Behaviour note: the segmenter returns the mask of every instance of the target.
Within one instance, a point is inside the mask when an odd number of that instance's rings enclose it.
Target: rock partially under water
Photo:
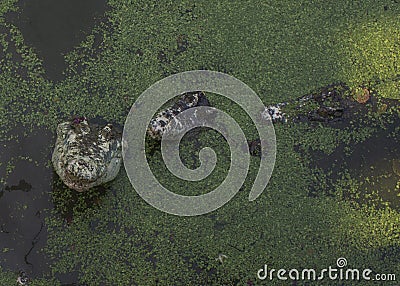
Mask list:
[[[120,135],[110,123],[102,128],[94,125],[91,127],[85,117],[79,117],[70,121],[59,124],[57,128],[57,138],[55,148],[52,157],[52,162],[56,172],[64,183],[70,188],[75,190],[81,192],[93,187],[101,185],[114,179],[118,175],[122,160]]]

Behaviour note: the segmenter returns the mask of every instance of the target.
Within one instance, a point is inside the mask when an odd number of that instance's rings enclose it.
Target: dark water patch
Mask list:
[[[68,60],[68,65],[66,69],[63,73],[66,77],[73,77],[74,75],[81,74],[89,64],[92,61],[97,58],[100,53],[103,49],[102,42],[103,44],[104,34],[106,31],[110,36],[113,30],[112,23],[105,18],[102,18],[100,25],[98,26],[102,28],[92,30],[91,36],[94,36],[87,43],[86,41],[85,47],[78,47],[73,50],[79,55],[77,58]],[[95,86],[88,84],[85,86],[90,94],[104,94],[105,90],[104,86]],[[100,23],[100,20],[95,21]],[[94,91],[98,90],[98,92]]]
[[[43,65],[46,71],[47,76],[50,80],[57,81],[64,79],[62,73],[66,68],[66,64],[64,59],[64,55],[78,45],[91,31],[103,16],[107,8],[107,0],[36,0],[21,0],[18,4],[20,11],[19,13],[12,12],[7,16],[7,20],[14,24],[21,30],[26,44],[35,48],[40,58],[43,59]]]
[[[44,128],[37,128],[33,130],[29,130],[29,128],[19,125],[13,127],[9,134],[4,137],[11,139],[2,141],[1,140],[0,151],[1,149],[0,158],[0,162],[5,163],[11,160],[11,158],[15,158],[22,157],[27,158],[31,161],[45,164],[50,159],[50,155],[54,146],[55,138],[54,133]],[[1,165],[0,170],[0,177],[4,177],[5,171]]]
[[[62,184],[54,173],[50,163],[52,151],[54,147],[55,134],[44,129],[36,129],[30,134],[25,127],[18,126],[8,136],[15,139],[11,141],[5,141],[0,145],[2,166],[0,166],[0,175],[5,182],[0,188],[0,267],[17,273],[21,271],[26,272],[29,278],[37,278],[50,275],[52,261],[43,250],[47,245],[48,232],[46,227],[45,220],[58,202],[53,203],[54,198],[52,194],[55,180]],[[97,195],[98,189],[93,192],[81,195],[81,203],[70,207],[76,209],[77,205],[89,207],[99,203]],[[78,274],[74,272],[66,274],[56,274],[56,278],[64,285],[78,285]],[[11,162],[13,166],[12,170],[7,176],[7,162]],[[68,189],[73,195],[78,196],[77,192]],[[61,195],[64,199],[66,192],[64,188]]]
[[[0,61],[1,61],[5,64],[10,61],[13,63],[18,64],[14,66],[16,69],[17,74],[23,79],[27,80],[28,78],[28,73],[26,67],[22,66],[21,64],[23,61],[22,57],[17,51],[17,47],[15,41],[13,41],[11,33],[9,27],[0,24],[0,34],[4,35],[4,39],[7,44],[7,47],[6,47],[0,45]],[[0,72],[2,72],[1,68],[2,68],[0,65]]]
[[[49,272],[49,259],[41,250],[46,245],[47,237],[47,230],[43,222],[49,209],[53,208],[49,195],[51,189],[52,171],[46,166],[51,154],[50,147],[53,140],[53,133],[39,129],[25,136],[21,135],[26,131],[22,126],[14,130],[15,141],[1,143],[1,160],[3,164],[0,168],[0,174],[6,184],[1,187],[2,195],[0,199],[0,267],[16,272],[22,270],[27,273],[29,277],[39,277]],[[6,162],[12,162],[13,169],[7,172]]]
[[[322,173],[327,177],[326,186],[321,186],[320,182],[314,182],[310,189],[310,197],[316,197],[320,191],[332,196],[337,195],[338,186],[342,186],[343,192],[340,196],[344,199],[352,201],[357,205],[364,204],[380,207],[387,205],[397,210],[400,210],[400,204],[399,191],[396,187],[400,179],[393,166],[400,158],[400,138],[397,133],[400,126],[400,117],[394,116],[388,124],[364,141],[353,145],[348,145],[342,144],[331,154],[327,155],[320,151],[314,152],[310,152],[312,168],[316,168],[314,172],[317,176]],[[350,187],[352,179],[356,180],[357,186]],[[347,181],[349,185],[343,185]]]

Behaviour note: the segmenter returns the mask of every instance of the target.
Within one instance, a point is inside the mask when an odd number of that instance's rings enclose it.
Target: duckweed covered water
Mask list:
[[[399,99],[399,24],[400,6],[392,0],[370,1],[220,1],[212,3],[187,0],[176,3],[166,1],[110,0],[106,4],[98,1],[77,2],[36,0],[31,2],[8,0],[0,2],[0,69],[1,123],[0,256],[0,285],[14,285],[19,270],[25,270],[33,278],[32,285],[59,285],[64,282],[94,285],[258,285],[257,272],[265,263],[274,269],[336,266],[336,258],[346,257],[351,267],[370,268],[377,273],[400,273],[400,234],[398,201],[399,183],[389,173],[392,159],[398,160],[399,104],[378,103],[379,108],[361,121],[335,126],[320,124],[276,124],[278,150],[277,161],[271,181],[261,197],[249,203],[247,197],[258,168],[258,158],[252,158],[250,171],[242,190],[224,207],[208,215],[188,218],[176,217],[162,213],[148,205],[133,190],[123,169],[116,180],[100,189],[79,195],[63,187],[53,173],[49,160],[54,142],[54,131],[57,123],[74,115],[83,115],[123,124],[130,107],[140,93],[156,81],[173,73],[195,69],[210,69],[228,73],[243,81],[256,91],[266,105],[297,98],[332,83],[343,82],[354,88],[366,87],[378,98]],[[182,159],[191,167],[198,165],[196,150],[201,146],[214,146],[222,157],[210,180],[191,185],[166,177],[157,145],[149,142],[149,161],[155,173],[177,191],[193,194],[211,189],[226,173],[226,146],[215,146],[216,133],[201,132],[195,140],[187,140],[181,147]],[[211,95],[211,105],[229,112],[241,125],[249,140],[257,138],[252,124],[236,105]],[[354,285],[346,282],[323,280],[318,285]],[[391,195],[380,195],[381,186],[387,187]],[[222,264],[217,258],[222,254],[228,256]],[[364,162],[365,169],[357,167],[356,160]],[[282,281],[272,280],[270,285],[282,285]],[[361,281],[358,285],[369,285],[369,281]],[[72,22],[67,15],[76,15]],[[398,285],[392,281],[384,285]]]

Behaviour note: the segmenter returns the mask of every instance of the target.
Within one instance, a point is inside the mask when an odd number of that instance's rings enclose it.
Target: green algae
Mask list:
[[[398,21],[395,17],[400,11],[391,1],[339,1],[328,3],[321,1],[220,1],[216,3],[185,1],[179,3],[152,1],[110,1],[111,9],[107,13],[108,21],[97,26],[81,45],[65,56],[68,66],[65,80],[55,84],[45,79],[41,62],[31,47],[27,47],[20,31],[0,17],[0,27],[6,31],[0,39],[1,47],[7,56],[0,61],[1,110],[0,121],[5,128],[0,134],[2,141],[14,140],[7,134],[19,123],[29,129],[43,127],[54,130],[59,121],[74,114],[90,117],[99,116],[122,125],[133,101],[151,84],[169,74],[192,69],[208,69],[226,72],[242,80],[257,92],[266,105],[297,98],[327,84],[340,80],[355,86],[370,84],[381,97],[398,98],[396,71],[399,65],[398,50]],[[123,170],[97,204],[91,205],[85,198],[98,198],[96,191],[75,198],[70,192],[53,192],[56,208],[47,221],[49,236],[46,251],[53,259],[51,276],[78,270],[80,281],[92,285],[157,285],[244,285],[249,280],[255,282],[257,270],[267,263],[275,268],[335,265],[337,257],[344,256],[355,266],[367,266],[378,272],[399,272],[400,266],[395,256],[378,257],[391,248],[399,249],[399,213],[389,208],[378,210],[368,207],[357,208],[339,197],[321,196],[312,199],[308,195],[310,183],[313,179],[307,160],[294,151],[294,145],[330,154],[341,144],[350,145],[364,141],[380,127],[360,124],[342,131],[325,126],[314,127],[301,124],[294,126],[276,125],[278,149],[277,161],[271,181],[261,197],[253,202],[248,202],[247,197],[257,172],[258,158],[252,158],[248,177],[241,191],[224,207],[208,215],[190,218],[175,217],[160,212],[145,203],[132,188]],[[151,167],[162,181],[177,192],[196,194],[212,189],[226,174],[226,146],[216,146],[217,134],[202,132],[196,146],[214,146],[222,158],[209,180],[190,185],[163,176],[165,172],[157,146],[149,157]],[[255,139],[254,127],[238,108],[228,101],[210,95],[213,106],[226,110],[239,121],[249,139]],[[193,168],[198,164],[193,140],[181,146],[184,161]],[[15,273],[0,271],[0,284],[9,285],[15,282]],[[346,179],[336,188],[357,189],[360,182]],[[0,15],[15,8],[15,1],[1,1]],[[54,285],[48,280],[34,280],[35,285]],[[221,252],[228,257],[223,264],[215,260]],[[67,223],[61,215],[71,211],[72,221]],[[323,174],[317,178],[323,189]],[[17,62],[12,50],[22,57]],[[96,47],[95,35],[102,39]],[[280,285],[278,281],[272,281],[270,285]],[[182,37],[187,42],[182,49]],[[318,285],[333,285],[325,281]]]
[[[397,52],[400,43],[399,38],[399,31],[396,26],[397,20],[394,13],[374,15],[373,20],[366,17],[365,21],[351,23],[345,38],[346,49],[340,51],[348,55],[343,55],[342,59],[346,61],[343,65],[349,65],[345,68],[344,77],[345,81],[354,88],[361,86],[366,86],[372,90],[376,90],[382,97],[393,98],[399,98],[398,87],[398,72],[399,64]]]

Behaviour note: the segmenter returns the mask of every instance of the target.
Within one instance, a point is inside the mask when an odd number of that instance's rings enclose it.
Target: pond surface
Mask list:
[[[375,198],[382,201],[377,205],[386,204],[397,210],[400,210],[400,199],[398,191],[396,187],[400,180],[400,176],[396,174],[394,166],[400,158],[400,138],[397,133],[400,125],[400,118],[395,115],[393,121],[383,126],[369,138],[362,142],[349,145],[342,144],[332,153],[327,155],[322,152],[313,152],[311,156],[312,166],[321,169],[325,175],[327,173],[330,186],[328,192],[334,191],[336,185],[343,175],[347,173],[354,179],[360,183],[359,192],[353,193],[347,191],[343,194],[345,199],[355,200],[357,203],[366,204],[370,203],[371,198]]]
[[[0,190],[0,266],[6,269],[17,272],[23,270],[32,278],[39,277],[49,273],[49,260],[44,253],[43,249],[46,245],[47,235],[44,219],[53,205],[51,195],[54,174],[50,164],[52,150],[55,140],[54,133],[44,129],[38,129],[27,135],[25,127],[19,126],[8,136],[13,136],[17,139],[0,145],[0,159],[3,164],[0,168],[0,178],[7,178]],[[19,11],[7,14],[6,20],[19,28],[23,35],[25,43],[34,49],[43,62],[46,77],[54,82],[64,79],[63,72],[66,67],[64,55],[78,45],[102,19],[107,7],[105,0],[22,0],[18,2]],[[58,278],[64,283],[74,283],[78,280],[75,272],[70,275],[63,275]],[[13,166],[13,170],[7,170],[7,161]],[[19,55],[15,54],[16,61]]]
[[[0,187],[0,267],[16,273],[23,270],[32,278],[50,276],[50,269],[60,260],[55,278],[65,285],[77,285],[78,281],[88,281],[99,276],[99,284],[117,279],[125,265],[113,268],[121,262],[138,271],[127,278],[149,279],[145,262],[150,261],[150,269],[167,278],[187,274],[187,268],[210,275],[232,277],[245,270],[247,275],[253,276],[256,265],[246,265],[247,261],[259,258],[257,263],[281,259],[298,264],[301,257],[309,259],[306,263],[327,263],[343,249],[347,253],[348,249],[339,238],[340,246],[334,249],[331,243],[331,225],[322,227],[312,222],[316,219],[324,220],[333,216],[337,201],[329,201],[330,210],[322,206],[319,213],[319,194],[305,188],[304,194],[297,196],[299,185],[307,186],[309,177],[303,180],[297,174],[297,154],[290,153],[297,138],[281,138],[286,162],[281,161],[274,176],[286,189],[271,185],[263,200],[275,213],[265,210],[262,200],[237,212],[240,207],[231,204],[216,214],[212,223],[214,232],[199,234],[195,231],[187,232],[196,228],[193,222],[186,224],[159,213],[138,200],[135,193],[127,199],[129,183],[121,179],[116,189],[100,189],[93,193],[84,195],[57,187],[60,182],[54,174],[50,161],[55,139],[54,130],[38,128],[31,132],[18,124],[8,136],[11,140],[0,141],[0,178],[5,178]],[[209,4],[184,4],[172,13],[175,4],[165,6],[167,2],[155,2],[147,7],[137,7],[139,0],[126,7],[116,1],[113,21],[128,20],[126,25],[110,41],[112,60],[93,64],[104,68],[97,74],[93,74],[93,84],[102,88],[99,94],[89,92],[95,103],[88,109],[79,109],[88,103],[74,95],[88,82],[63,86],[64,71],[69,67],[63,56],[73,50],[104,18],[108,8],[105,0],[19,0],[17,13],[9,13],[5,19],[21,31],[26,45],[33,48],[43,63],[46,78],[52,86],[50,96],[44,97],[56,111],[76,103],[75,109],[84,115],[89,110],[98,115],[110,112],[109,118],[120,113],[109,111],[110,104],[116,106],[125,100],[130,100],[148,85],[146,80],[157,73],[161,61],[165,76],[172,71],[196,68],[201,61],[207,69],[228,70],[261,91],[262,100],[268,104],[288,99],[278,97],[293,93],[293,98],[307,92],[312,88],[339,80],[328,71],[336,61],[335,56],[321,53],[332,48],[331,42],[338,46],[329,36],[335,31],[346,31],[346,27],[339,25],[330,31],[329,27],[353,18],[361,11],[371,11],[370,7],[356,7],[357,13],[340,18],[347,1],[339,2],[331,10],[310,5],[306,16],[300,2],[277,2],[269,8],[264,6],[259,14],[251,3],[247,8],[251,13],[244,15],[239,0],[231,12]],[[395,173],[400,169],[399,130],[400,122],[398,116],[392,123],[384,122],[386,129],[378,130],[361,143],[341,145],[329,155],[317,152],[302,154],[327,175],[333,190],[336,183],[346,171],[360,184],[360,189],[366,193],[373,193],[379,189],[378,196],[396,211],[400,211],[400,199],[394,191],[400,177]],[[93,204],[105,206],[93,221],[89,219],[81,224],[71,211],[77,197],[85,201],[83,206],[90,209]],[[387,269],[398,259],[400,247],[394,242],[386,244],[383,252],[389,259],[381,264]],[[327,127],[315,126],[321,130],[348,128],[350,119]],[[365,256],[361,254],[351,262],[378,262],[374,255]],[[56,263],[49,258],[43,248],[52,243],[54,250]],[[44,221],[49,218],[60,228],[49,233]],[[53,98],[53,89],[63,88],[67,97]],[[227,254],[226,264],[215,264],[218,253]],[[88,222],[90,227],[81,241],[78,230]],[[22,57],[14,51],[12,61],[22,63]],[[209,225],[206,217],[197,230],[207,229]],[[310,209],[309,221],[300,217],[298,212],[307,213]],[[311,143],[318,140],[311,133],[301,135],[310,138]],[[296,134],[296,125],[287,127],[289,133]],[[246,44],[240,43],[238,36],[247,35]],[[353,194],[344,194],[344,200],[353,200]],[[74,242],[79,255],[69,249]],[[135,217],[131,220],[126,218],[130,210]],[[16,108],[11,113],[19,115],[23,112]],[[76,270],[60,275],[62,269]],[[368,204],[368,200],[360,199],[356,203]],[[64,263],[70,254],[69,268]],[[55,233],[66,240],[51,237]],[[181,251],[184,258],[173,256]],[[220,7],[229,7],[229,0]],[[330,22],[318,19],[339,19]],[[369,242],[380,241],[373,236]],[[327,30],[320,35],[319,27]],[[309,258],[313,250],[316,254],[314,258]],[[67,103],[59,106],[57,100]],[[113,63],[114,56],[121,60]],[[124,65],[133,61],[132,67]],[[114,220],[122,221],[120,227]],[[208,241],[210,233],[215,235]],[[103,276],[97,274],[102,270]]]
[[[25,137],[19,136],[18,142],[11,142],[1,148],[1,160],[5,163],[11,161],[14,167],[7,178],[6,183],[0,194],[0,249],[1,253],[0,262],[2,267],[16,271],[22,270],[33,276],[39,276],[48,271],[48,260],[41,249],[46,245],[47,232],[43,222],[47,212],[52,206],[50,195],[53,176],[51,169],[46,165],[51,158],[51,143],[54,139],[52,133],[45,130],[37,130]],[[6,177],[6,165],[1,165],[0,174],[2,178]],[[19,135],[24,134],[24,127],[14,131]]]
[[[95,25],[99,23],[107,8],[106,0],[22,0],[19,2],[20,12],[16,13],[10,13],[7,20],[16,25],[23,34],[26,44],[34,48],[41,59],[46,72],[46,76],[51,80],[58,81],[62,79],[66,64],[64,60],[64,55],[78,45],[91,32]]]

